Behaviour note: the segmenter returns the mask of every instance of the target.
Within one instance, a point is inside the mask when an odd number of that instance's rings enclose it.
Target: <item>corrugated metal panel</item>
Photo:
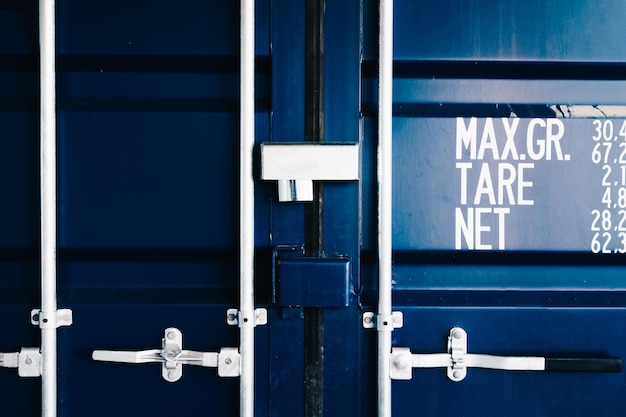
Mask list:
[[[624,357],[623,210],[626,206],[622,161],[624,88],[624,6],[619,1],[435,2],[395,0],[394,59],[393,308],[404,313],[404,327],[393,332],[393,345],[421,353],[445,352],[449,329],[456,326],[466,329],[472,354]],[[226,310],[238,305],[239,5],[231,1],[118,1],[99,3],[58,0],[58,71],[59,307],[73,309],[74,325],[59,330],[59,414],[64,416],[157,415],[238,415],[239,380],[219,378],[214,370],[188,366],[177,384],[164,381],[156,364],[132,365],[95,362],[90,357],[94,349],[135,350],[159,348],[165,327],[182,329],[185,349],[212,351],[239,344],[238,328],[226,325]],[[361,181],[324,184],[324,255],[350,263],[351,273],[341,274],[341,303],[323,309],[323,408],[325,416],[376,416],[376,332],[362,327],[362,313],[377,310],[376,212],[377,80],[378,1],[325,1],[325,137],[328,142],[359,143],[361,151]],[[0,185],[4,196],[0,211],[0,325],[5,330],[0,353],[40,344],[38,328],[29,325],[29,310],[39,307],[39,107],[37,1],[0,2]],[[623,415],[623,374],[512,372],[471,369],[463,382],[449,382],[443,369],[413,370],[413,380],[392,382],[393,416],[506,415]],[[268,325],[256,328],[256,416],[290,417],[304,414],[305,307],[275,304],[275,259],[283,249],[303,246],[306,238],[304,205],[278,203],[275,182],[262,182],[256,175],[256,305],[268,309]],[[305,138],[305,1],[256,1],[256,142],[302,142]],[[39,416],[40,381],[18,378],[14,369],[0,370],[4,415]],[[541,150],[541,139],[553,135],[550,160]],[[476,122],[476,157],[466,134]],[[290,296],[304,304],[311,300],[290,286]],[[296,278],[308,283],[316,278],[302,274]]]

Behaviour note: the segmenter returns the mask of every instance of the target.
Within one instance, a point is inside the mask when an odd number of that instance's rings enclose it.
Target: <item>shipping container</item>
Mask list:
[[[0,191],[0,328],[0,414],[12,417],[209,416],[224,417],[625,416],[623,363],[626,347],[626,3],[617,0],[437,1],[411,0],[112,0],[105,2],[66,0],[0,0]]]

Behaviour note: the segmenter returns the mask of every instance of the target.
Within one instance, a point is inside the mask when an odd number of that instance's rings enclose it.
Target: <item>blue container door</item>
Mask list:
[[[59,72],[59,257],[60,305],[73,308],[74,325],[62,333],[60,352],[60,408],[66,416],[155,415],[239,415],[239,377],[219,377],[216,368],[183,365],[180,380],[171,382],[164,376],[161,363],[129,364],[92,360],[93,350],[128,351],[160,350],[169,339],[166,329],[177,328],[182,334],[182,350],[214,353],[239,346],[239,327],[227,325],[227,309],[238,308],[239,298],[239,2],[192,1],[181,4],[162,1],[118,2],[98,5],[66,1],[58,4]],[[259,1],[257,5],[258,107],[256,117],[258,138],[265,140],[268,132],[269,2]],[[256,332],[261,353],[266,349],[267,328]],[[267,375],[267,355],[258,356],[258,375]],[[266,409],[267,399],[261,388],[256,403],[260,410]]]
[[[589,5],[584,2],[465,3],[396,1],[395,8],[393,160],[393,308],[404,313],[404,327],[393,332],[393,348],[409,348],[412,354],[447,353],[451,328],[465,329],[468,354],[557,358],[623,358],[625,353],[624,320],[624,234],[622,222],[625,190],[622,177],[625,142],[623,65],[625,56],[615,34],[623,34],[624,6],[610,1]],[[616,360],[611,372],[562,372],[493,370],[471,367],[469,356],[464,380],[449,379],[446,368],[415,368],[406,380],[393,381],[393,416],[432,416],[623,415],[625,406],[612,400],[624,390],[624,376]],[[365,143],[375,147],[375,52],[371,48],[364,64],[364,109],[371,109],[366,115]],[[376,4],[365,8],[365,21],[375,28]],[[371,228],[364,246],[375,254],[375,229]],[[366,185],[368,202],[374,199],[376,187]],[[368,262],[374,278],[374,256]],[[547,360],[549,370],[557,363]]]
[[[74,325],[58,329],[58,416],[156,415],[239,415],[239,377],[218,377],[216,369],[185,365],[178,383],[164,380],[160,363],[130,364],[93,361],[93,350],[128,351],[160,350],[168,327],[182,331],[182,349],[218,353],[222,348],[239,347],[238,327],[227,325],[227,309],[238,307],[239,53],[239,2],[186,1],[184,5],[165,1],[111,2],[99,5],[67,1],[57,1],[58,228],[58,306],[73,310]],[[39,93],[38,1],[0,4],[0,80],[2,163],[4,198],[1,266],[2,272],[2,325],[9,335],[1,340],[0,352],[19,352],[22,347],[40,347],[39,329],[30,324],[30,309],[39,308]],[[269,115],[269,2],[257,1],[257,131],[261,140],[267,140]],[[2,369],[0,380],[5,416],[41,416],[41,379],[18,377],[16,369]],[[267,350],[267,329],[256,331],[261,353]],[[259,353],[258,375],[267,376],[267,354]],[[258,410],[267,410],[267,395],[256,396]],[[267,225],[261,223],[259,236],[265,236]],[[262,395],[266,378],[260,378]]]

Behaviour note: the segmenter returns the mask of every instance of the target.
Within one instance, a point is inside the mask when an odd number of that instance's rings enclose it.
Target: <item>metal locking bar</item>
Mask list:
[[[448,339],[448,352],[439,354],[411,354],[410,348],[393,348],[391,355],[391,378],[398,380],[411,380],[413,368],[430,368],[443,367],[447,368],[447,377],[454,382],[462,381],[467,376],[467,369],[472,367],[489,369],[519,371],[577,372],[622,372],[622,359],[613,357],[599,358],[552,358],[528,356],[497,356],[481,354],[467,354],[467,334],[462,328],[456,327],[451,329]]]
[[[200,352],[182,349],[182,333],[175,327],[165,329],[161,349],[154,349],[139,351],[119,351],[95,350],[92,355],[93,360],[99,361],[125,363],[162,363],[162,377],[169,382],[177,382],[182,376],[182,365],[190,365],[217,368],[219,377],[237,377],[240,373],[240,356],[237,348],[223,348],[219,352]]]

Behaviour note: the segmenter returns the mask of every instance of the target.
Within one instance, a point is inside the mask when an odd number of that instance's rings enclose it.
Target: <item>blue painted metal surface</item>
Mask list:
[[[405,309],[405,329],[396,330],[397,345],[410,346],[413,352],[428,353],[445,351],[448,327],[459,326],[468,331],[468,352],[510,356],[519,355],[565,356],[622,355],[623,335],[619,327],[624,315],[621,308],[611,309],[571,308],[553,309],[525,307],[508,308],[446,307],[427,307]],[[410,415],[409,406],[418,407],[423,415],[430,416],[452,415],[458,413],[465,415],[507,415],[516,416],[535,415],[546,416],[558,414],[585,415],[620,415],[624,410],[623,406],[610,400],[623,385],[623,373],[616,374],[515,372],[470,368],[466,379],[456,384],[445,377],[445,369],[413,370],[413,381],[394,381],[394,415]],[[406,325],[419,321],[420,326]]]
[[[314,257],[283,257],[276,260],[275,270],[276,294],[276,301],[279,306],[286,307],[292,306],[297,307],[348,307],[350,303],[350,282],[352,277],[350,260],[346,258]]]
[[[494,3],[487,0],[472,1],[461,4],[451,1],[436,2],[403,0],[397,2],[395,17],[395,35],[397,40],[394,55],[396,59],[422,59],[445,60],[463,59],[496,60],[529,60],[623,62],[624,56],[619,47],[619,39],[624,33],[623,21],[626,16],[626,12],[620,4],[610,0],[591,3],[583,0],[555,0],[548,3],[537,0],[527,1],[522,4],[514,4],[503,2]]]
[[[183,331],[185,349],[209,351],[238,344],[238,330],[225,324],[225,311],[238,303],[238,3],[231,1],[112,1],[101,3],[58,0],[59,208],[59,307],[74,310],[74,326],[60,330],[59,379],[60,416],[200,415],[237,416],[238,380],[217,378],[213,369],[186,367],[180,383],[163,382],[158,366],[96,363],[89,358],[93,349],[141,350],[158,347],[165,327],[176,326]],[[524,130],[533,118],[557,117],[551,105],[625,105],[624,8],[621,1],[438,2],[395,0],[394,159],[394,305],[404,313],[404,327],[394,331],[394,345],[420,353],[443,352],[450,327],[461,326],[468,332],[470,352],[506,355],[593,356],[626,356],[624,258],[620,253],[592,254],[594,210],[599,210],[602,230],[605,164],[611,167],[611,226],[606,228],[614,243],[619,241],[619,161],[621,120],[613,119],[617,138],[606,163],[593,163],[595,125],[592,119],[564,120],[563,149],[571,161],[538,161],[529,174],[528,196],[536,205],[511,207],[505,250],[471,250],[455,248],[455,208],[461,205],[461,179],[456,157],[457,116],[467,124],[476,116],[480,140],[487,119],[500,124],[493,131],[499,146],[506,135],[501,117],[519,116]],[[342,280],[341,306],[324,309],[324,415],[370,417],[375,415],[375,332],[361,328],[361,313],[376,310],[376,90],[377,2],[373,0],[326,0],[325,127],[327,141],[361,143],[362,173],[360,182],[325,184],[324,256],[351,260],[352,273]],[[0,353],[40,345],[38,331],[29,324],[28,311],[39,306],[38,261],[39,238],[37,1],[0,2],[0,190],[0,326],[4,329]],[[413,380],[393,382],[393,416],[590,415],[622,416],[626,409],[618,400],[625,387],[624,374],[551,374],[470,369],[466,381],[452,384],[440,370],[413,370]],[[282,417],[303,415],[303,310],[273,303],[272,253],[278,245],[301,245],[304,240],[304,206],[278,203],[274,183],[256,182],[256,304],[269,310],[267,326],[257,328],[256,416]],[[257,5],[257,142],[304,142],[304,1],[258,0]],[[39,380],[19,379],[13,369],[0,369],[3,416],[31,417],[39,414]],[[496,159],[488,149],[486,158],[469,161],[497,171],[500,163],[532,162]],[[484,195],[477,206],[502,207]],[[526,135],[515,138],[522,150]],[[480,172],[468,172],[471,182]]]
[[[619,195],[626,195],[626,182],[622,183],[621,167],[626,160],[620,155],[626,147],[625,138],[617,133],[625,125],[623,120],[606,120],[539,118],[457,118],[439,119],[397,118],[394,132],[399,139],[395,141],[394,246],[396,250],[432,250],[469,249],[528,251],[590,251],[594,233],[602,228],[594,217],[605,215],[604,229],[608,229],[612,238],[605,249],[613,253],[624,252],[619,236],[624,226],[620,217],[626,216],[626,199],[619,200]],[[612,133],[609,140],[594,140],[596,127],[605,124]],[[421,194],[426,196],[417,207],[413,198]],[[422,228],[424,224],[436,225],[431,229]],[[612,216],[612,224],[608,225],[608,213]],[[444,221],[446,213],[451,221]]]

